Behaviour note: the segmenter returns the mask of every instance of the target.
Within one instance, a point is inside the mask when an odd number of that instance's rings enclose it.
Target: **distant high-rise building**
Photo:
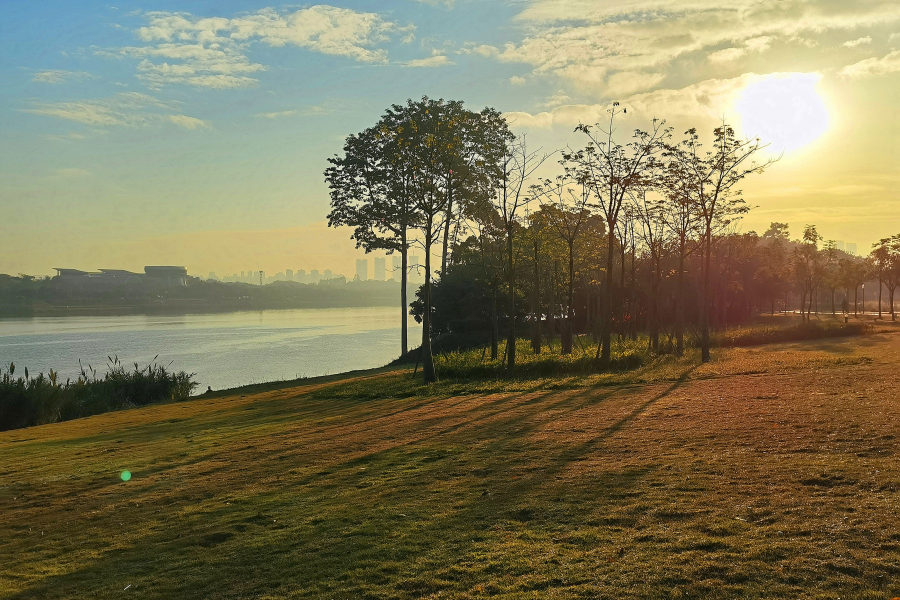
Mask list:
[[[857,251],[857,244],[855,243],[847,243],[846,245],[846,249],[847,253],[854,255],[856,255]]]
[[[294,279],[294,274],[292,269],[286,269],[285,274],[285,280],[288,281],[293,281]]]
[[[216,277],[216,272],[214,271],[210,271],[209,273],[209,277],[206,278],[215,281],[219,279],[220,278]]]
[[[402,256],[399,254],[392,254],[392,276],[391,278],[397,281],[401,281],[402,260]]]
[[[299,269],[296,274],[296,280],[301,283],[306,283],[307,280],[306,275],[306,271],[303,269]]]
[[[329,280],[334,278],[334,274],[333,273],[330,269],[326,269],[323,273],[322,278],[324,280]]]
[[[318,270],[314,269],[310,271],[309,282],[312,283],[318,283],[321,278],[320,273]]]
[[[841,251],[845,251],[845,244],[843,240],[836,240],[835,243],[835,247],[836,249]]]
[[[263,285],[265,278],[265,272],[262,270],[260,270],[259,273],[259,285]]]
[[[374,257],[374,266],[373,279],[377,281],[385,281],[386,259],[383,257]]]
[[[356,259],[356,278],[360,281],[366,281],[368,274],[368,259]]]

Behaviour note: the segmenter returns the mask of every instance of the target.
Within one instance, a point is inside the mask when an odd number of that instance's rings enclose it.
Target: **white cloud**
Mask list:
[[[436,55],[423,59],[418,59],[402,62],[401,65],[405,67],[418,68],[428,68],[445,66],[455,64],[444,55]]]
[[[413,26],[402,27],[375,14],[324,5],[318,5],[285,13],[269,8],[231,19],[220,17],[199,18],[187,13],[147,12],[148,25],[137,29],[137,37],[148,45],[119,48],[113,51],[97,51],[101,55],[140,58],[137,75],[154,88],[169,84],[185,84],[197,87],[222,88],[250,87],[259,83],[253,75],[266,69],[264,65],[251,61],[247,54],[252,43],[259,43],[274,47],[296,46],[324,54],[347,57],[363,63],[387,63],[386,51],[377,47],[394,33],[412,35]]]
[[[638,92],[655,87],[666,77],[661,73],[625,72],[618,72],[609,76],[606,83],[607,87],[607,93],[612,97],[626,97]]]
[[[64,70],[41,70],[33,74],[32,81],[41,83],[56,84],[87,79],[95,78],[95,76],[86,72],[76,72]]]
[[[571,99],[563,90],[559,90],[556,94],[552,95],[548,100],[542,103],[537,106],[544,108],[552,108],[558,106],[563,105]]]
[[[707,58],[712,62],[721,63],[732,62],[742,57],[747,54],[747,48],[740,48],[730,47],[711,53]]]
[[[255,116],[260,118],[275,119],[288,117],[296,115],[307,116],[314,116],[331,114],[333,111],[333,107],[322,105],[317,105],[301,109],[294,109],[281,111],[257,113]]]
[[[108,127],[141,127],[166,121],[190,129],[208,126],[201,120],[178,113],[178,103],[163,101],[151,96],[135,92],[124,92],[107,99],[64,102],[51,102],[37,103],[31,108],[21,110],[28,113],[53,117],[77,122],[88,126],[101,128]]]
[[[439,5],[443,5],[449,8],[453,8],[454,4],[455,4],[455,0],[412,0],[420,3],[429,5],[434,6]]]
[[[857,39],[844,42],[842,46],[850,48],[856,47],[865,44],[871,44],[872,40],[871,36],[866,36]]]
[[[523,85],[527,82],[526,78],[519,76],[512,76],[509,80],[512,85]]]
[[[568,127],[573,127],[581,123],[593,123],[598,121],[605,115],[606,105],[569,104],[557,107],[552,110],[533,114],[525,112],[512,112],[504,113],[504,117],[508,120],[513,127],[522,127],[532,129],[545,129],[560,125]]]
[[[723,63],[732,62],[752,52],[763,52],[768,49],[773,40],[773,36],[759,36],[761,37],[751,38],[746,40],[742,48],[731,47],[711,53],[707,58],[713,62]]]
[[[686,117],[706,117],[716,119],[735,115],[734,105],[741,93],[750,84],[760,80],[767,76],[751,73],[747,73],[735,78],[706,80],[678,89],[661,89],[635,95],[627,99],[628,105],[638,112],[648,116],[656,116],[668,119]]]
[[[775,42],[816,43],[808,38],[821,36],[830,31],[843,31],[900,22],[900,3],[869,0],[842,2],[835,0],[638,0],[625,3],[611,0],[531,0],[516,18],[526,35],[519,43],[507,44],[498,56],[498,60],[530,64],[534,74],[561,77],[585,92],[604,97],[622,93],[630,87],[611,78],[620,73],[630,73],[630,83],[637,87],[643,77],[644,92],[663,82],[656,73],[672,73],[675,61],[698,52],[707,53],[713,62],[728,63],[752,52],[762,52]]]
[[[880,75],[897,72],[900,72],[900,50],[895,50],[881,58],[869,58],[843,68],[839,73],[849,77],[860,77],[872,75]]]
[[[209,126],[204,120],[184,115],[179,114],[168,116],[169,121],[181,127],[188,129],[209,128]]]
[[[484,44],[480,45],[474,44],[468,44],[457,50],[457,54],[478,55],[488,57],[497,56],[500,52],[498,48],[494,46]]]
[[[749,73],[739,77],[730,79],[711,79],[679,89],[664,89],[633,95],[622,100],[623,108],[627,108],[629,116],[634,115],[646,119],[657,117],[666,119],[693,118],[699,117],[715,119],[735,114],[734,103],[748,85],[766,76]],[[504,114],[515,126],[534,128],[549,128],[555,126],[573,127],[581,123],[595,123],[607,117],[608,104],[565,104],[548,111],[532,114],[525,112],[513,112]]]
[[[286,110],[284,111],[270,112],[258,113],[254,116],[263,118],[274,119],[292,116],[299,112],[296,110]]]

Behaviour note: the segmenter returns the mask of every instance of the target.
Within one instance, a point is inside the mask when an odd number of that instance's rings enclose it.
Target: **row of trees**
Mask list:
[[[819,292],[835,260],[833,248],[821,250],[815,228],[808,228],[801,242],[791,242],[780,223],[763,236],[736,233],[735,225],[748,208],[737,185],[749,175],[763,172],[773,160],[753,161],[762,147],[759,140],[741,140],[726,122],[714,129],[710,149],[704,147],[695,128],[674,142],[672,129],[656,119],[621,142],[615,126],[626,111],[614,102],[607,123],[576,128],[585,146],[558,152],[559,175],[536,177],[552,154],[530,149],[524,136],[514,136],[497,110],[467,111],[460,102],[424,99],[390,107],[375,126],[347,138],[343,155],[333,157],[325,174],[331,193],[330,226],[350,225],[358,247],[402,254],[402,351],[407,352],[405,279],[407,253],[414,243],[424,249],[428,276],[413,310],[423,322],[421,351],[425,381],[435,381],[430,335],[454,327],[489,326],[493,356],[498,356],[499,321],[507,320],[506,365],[514,373],[516,324],[530,322],[533,350],[540,353],[542,336],[560,334],[562,353],[571,353],[576,330],[596,336],[598,368],[609,366],[613,332],[635,337],[639,329],[649,332],[649,346],[658,351],[663,333],[675,352],[683,353],[687,328],[696,326],[703,360],[709,360],[710,328],[727,320],[738,304],[748,314],[759,309],[765,296],[774,310],[776,295],[786,298],[786,284],[801,279],[804,300]],[[889,239],[883,264],[889,265],[899,251]],[[440,269],[431,266],[432,248],[438,247]],[[891,282],[884,267],[882,281]]]

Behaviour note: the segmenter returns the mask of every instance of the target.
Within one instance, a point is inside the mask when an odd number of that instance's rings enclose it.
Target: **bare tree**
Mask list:
[[[690,196],[692,205],[698,211],[701,228],[701,360],[707,363],[710,359],[710,282],[712,247],[717,229],[729,226],[733,220],[746,213],[748,209],[736,185],[750,173],[760,173],[778,159],[770,159],[759,165],[750,161],[763,147],[758,140],[738,140],[732,127],[724,122],[714,130],[713,151],[703,152],[696,129],[691,129],[684,133],[687,137],[675,147],[670,147],[669,156],[679,164],[679,171],[686,179],[686,191]]]
[[[505,235],[507,248],[506,257],[507,261],[508,307],[509,328],[507,342],[507,369],[510,376],[514,375],[516,358],[515,315],[515,263],[514,238],[517,227],[521,226],[521,216],[519,210],[532,201],[532,194],[541,192],[531,190],[529,184],[535,172],[548,158],[549,154],[541,154],[540,149],[530,152],[523,134],[507,145],[507,151],[502,160],[503,169],[495,201],[495,206],[499,214]]]
[[[606,301],[602,303],[601,330],[601,339],[597,352],[601,368],[608,368],[611,354],[612,300],[613,278],[613,258],[615,250],[615,232],[621,210],[629,189],[640,181],[652,158],[662,153],[665,147],[665,141],[671,134],[671,129],[664,127],[665,122],[654,119],[650,131],[635,130],[630,143],[621,146],[615,139],[615,120],[617,116],[626,112],[625,108],[619,109],[616,101],[608,111],[609,121],[606,125],[597,124],[593,126],[582,124],[575,129],[588,137],[588,143],[583,150],[563,152],[563,159],[567,174],[587,187],[593,195],[594,205],[600,212],[605,220],[608,237],[608,248],[606,270]]]

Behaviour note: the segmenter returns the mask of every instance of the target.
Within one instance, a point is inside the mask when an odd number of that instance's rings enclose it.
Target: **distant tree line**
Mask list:
[[[686,334],[696,337],[703,361],[709,360],[710,329],[747,321],[760,312],[797,309],[804,319],[828,307],[835,314],[838,300],[844,310],[858,310],[857,291],[866,282],[877,278],[880,310],[882,290],[892,319],[900,264],[900,234],[880,241],[867,259],[853,257],[822,241],[814,226],[807,226],[799,240],[790,240],[786,224],[776,223],[762,235],[738,232],[737,224],[749,208],[738,185],[748,176],[761,173],[776,160],[763,158],[761,141],[740,139],[726,122],[714,129],[708,149],[694,128],[676,140],[664,121],[654,120],[622,141],[615,127],[625,110],[614,103],[604,124],[578,126],[584,147],[558,152],[559,174],[550,178],[537,175],[552,153],[531,150],[524,136],[515,136],[497,110],[468,111],[461,102],[427,99],[391,106],[374,126],[347,138],[342,155],[332,157],[325,176],[331,192],[330,226],[351,225],[358,248],[400,253],[405,277],[408,249],[417,244],[425,251],[427,277],[412,306],[412,313],[423,323],[421,353],[425,382],[436,380],[430,338],[446,332],[477,331],[489,334],[492,357],[498,358],[501,324],[507,335],[504,359],[509,374],[515,373],[515,337],[527,327],[534,353],[558,339],[560,353],[571,353],[576,334],[591,334],[596,342],[596,368],[608,368],[613,334],[634,339],[646,332],[651,351],[684,353]],[[402,352],[407,352],[406,316],[408,298],[401,298]],[[433,250],[440,256],[440,268],[430,265]]]

